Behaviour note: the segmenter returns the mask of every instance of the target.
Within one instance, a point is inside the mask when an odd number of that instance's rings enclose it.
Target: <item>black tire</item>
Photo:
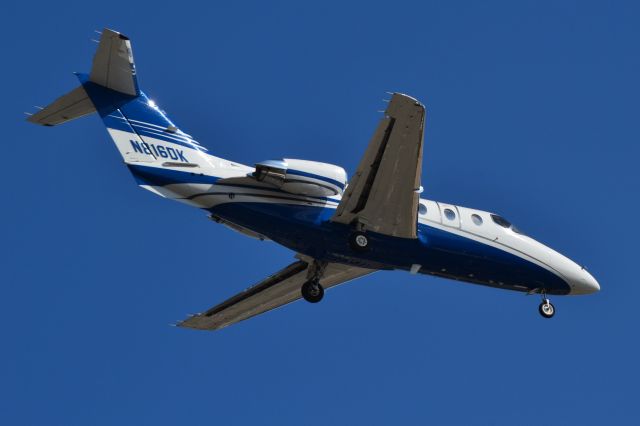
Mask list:
[[[368,237],[365,233],[361,232],[355,232],[350,235],[349,239],[349,243],[351,247],[354,251],[363,252],[368,250],[370,245]]]
[[[555,313],[555,309],[554,305],[549,302],[542,302],[539,306],[539,313],[545,318],[551,318],[553,317]]]
[[[301,292],[302,296],[307,302],[312,303],[317,303],[321,301],[324,295],[324,289],[321,284],[320,284],[311,280],[304,283],[301,288]]]

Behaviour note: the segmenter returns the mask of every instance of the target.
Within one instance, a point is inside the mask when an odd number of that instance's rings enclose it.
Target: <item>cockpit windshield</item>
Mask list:
[[[498,215],[492,214],[490,216],[495,223],[502,227],[510,229],[519,234],[523,234],[524,235],[518,228],[513,225],[506,219]]]

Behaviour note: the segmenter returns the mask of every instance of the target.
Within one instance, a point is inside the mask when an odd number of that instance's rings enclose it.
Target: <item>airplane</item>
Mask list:
[[[380,270],[400,270],[541,296],[538,312],[545,318],[553,318],[556,309],[549,299],[549,295],[582,295],[600,291],[599,283],[584,267],[521,232],[508,220],[498,214],[422,198],[421,171],[426,112],[423,104],[408,95],[394,92],[356,171],[349,181],[343,167],[320,162],[287,158],[259,162],[251,167],[211,155],[206,147],[181,129],[139,88],[130,39],[117,31],[103,29],[89,75],[76,73],[80,85],[28,118],[29,122],[45,126],[54,126],[95,112],[99,114],[130,172],[139,186],[155,194],[204,210],[213,221],[252,238],[272,241],[297,253],[295,262],[216,306],[178,322],[177,326],[205,330],[216,330],[274,309],[302,298],[311,303],[321,302],[325,290]]]

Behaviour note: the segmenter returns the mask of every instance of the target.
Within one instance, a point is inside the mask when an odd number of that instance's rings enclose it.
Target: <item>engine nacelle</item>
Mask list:
[[[256,164],[256,169],[252,176],[257,180],[269,184],[292,194],[312,196],[334,196],[343,193],[347,180],[347,174],[343,168],[330,164],[305,160],[289,159],[266,161]]]

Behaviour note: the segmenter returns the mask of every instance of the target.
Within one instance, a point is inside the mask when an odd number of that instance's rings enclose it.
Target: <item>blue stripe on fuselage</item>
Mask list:
[[[327,177],[307,172],[291,169],[287,169],[287,174],[289,174],[301,176],[308,177],[330,183],[338,187],[342,190],[345,186],[345,182],[340,182]]]
[[[177,139],[170,135],[164,135],[152,132],[146,129],[142,129],[124,120],[124,118],[116,118],[112,112],[109,116],[103,117],[103,121],[106,127],[112,129],[123,131],[131,133],[133,127],[137,135],[144,137],[154,138],[166,142],[175,144],[200,151],[206,151],[206,149],[196,144]]]
[[[162,134],[163,130],[172,127],[177,127],[159,108],[153,105],[145,94],[141,90],[139,96],[130,96],[98,85],[88,80],[88,75],[78,73],[77,75],[87,93],[106,126],[110,128],[131,132],[128,120],[134,120],[154,125],[159,127],[157,132],[152,130],[143,128],[137,123],[131,123],[138,134],[159,139],[168,142],[199,150],[207,149],[195,143],[189,142],[188,138],[176,133]]]
[[[160,186],[164,186],[177,183],[186,184],[192,183],[194,184],[209,183],[231,188],[247,189],[251,189],[273,193],[281,194],[300,202],[311,201],[318,203],[329,202],[338,203],[339,200],[326,197],[302,195],[296,195],[279,189],[255,185],[237,184],[221,182],[218,177],[199,174],[192,171],[167,169],[163,168],[136,164],[128,164],[129,168],[139,184],[143,185]],[[209,192],[202,192],[190,196],[189,199],[202,196],[206,196]],[[260,197],[260,194],[255,195]],[[236,195],[243,195],[239,193]]]
[[[217,177],[205,175],[199,173],[177,170],[134,164],[126,164],[138,183],[143,185],[162,186],[173,184],[186,183],[203,184],[214,184],[218,181]]]

